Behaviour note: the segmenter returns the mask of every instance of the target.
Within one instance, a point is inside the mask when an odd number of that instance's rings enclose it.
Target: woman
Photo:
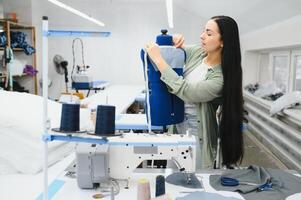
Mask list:
[[[186,51],[187,57],[185,68],[184,77],[177,75],[168,65],[161,55],[158,45],[153,42],[146,44],[145,48],[149,56],[156,65],[161,73],[161,79],[167,86],[170,92],[176,95],[186,102],[192,102],[196,104],[196,108],[198,135],[202,142],[202,153],[201,157],[202,163],[202,168],[212,168],[216,152],[217,140],[219,133],[221,140],[222,164],[228,166],[241,162],[243,155],[243,139],[241,130],[243,117],[242,79],[241,58],[238,27],[236,21],[227,16],[214,16],[207,22],[204,30],[201,34],[201,45],[196,45],[188,47],[183,47],[184,39],[182,35],[174,35],[173,40],[176,47],[182,48]],[[221,105],[220,123],[218,128],[216,118],[216,112],[218,105]],[[208,70],[202,74],[204,68]]]

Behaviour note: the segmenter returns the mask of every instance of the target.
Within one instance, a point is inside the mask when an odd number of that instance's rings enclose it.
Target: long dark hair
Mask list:
[[[221,36],[221,40],[223,41],[222,56],[221,63],[224,82],[222,93],[222,107],[220,127],[220,133],[223,164],[227,166],[241,162],[244,154],[243,147],[242,122],[243,122],[243,108],[242,85],[241,51],[240,46],[239,33],[237,23],[231,17],[225,16],[216,16],[211,18],[216,22],[219,28]]]

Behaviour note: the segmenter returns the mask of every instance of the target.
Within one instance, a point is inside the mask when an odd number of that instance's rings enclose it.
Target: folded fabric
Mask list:
[[[209,179],[210,179],[210,184],[214,189],[219,190],[238,192],[247,200],[261,199],[268,200],[282,200],[291,195],[297,193],[301,192],[301,178],[286,172],[282,170],[270,169],[266,169],[262,167],[255,166],[251,166],[247,169],[243,169],[231,170],[226,172],[221,175],[211,175]],[[254,183],[260,185],[264,184],[269,182],[272,183],[272,188],[270,189],[258,192],[258,186],[245,185],[231,186],[225,186],[221,185],[221,176],[224,176],[237,179],[240,182],[245,182]]]
[[[280,88],[278,88],[275,82],[268,82],[263,84],[262,84],[258,86],[258,88],[254,93],[255,96],[262,97],[282,92]]]
[[[282,92],[277,93],[264,96],[262,98],[270,101],[274,101],[278,99],[279,98],[284,95]]]
[[[35,48],[34,48],[26,42],[26,35],[24,32],[16,31],[12,31],[10,32],[11,42],[11,48],[22,48],[24,51],[26,55],[32,55],[34,52],[35,54]],[[0,34],[0,45],[1,47],[5,47],[7,45],[7,41],[6,34],[7,33],[3,32],[1,33]]]
[[[1,32],[0,35],[0,46],[3,47],[6,45],[7,41],[6,37],[6,33],[5,32]]]
[[[26,65],[23,70],[23,73],[25,73],[32,76],[36,75],[38,72],[34,67],[30,65]]]
[[[217,193],[201,192],[194,192],[190,194],[183,197],[179,197],[175,199],[178,200],[238,200],[238,198],[233,197],[229,197],[223,196]]]
[[[270,110],[270,114],[271,116],[276,114],[284,109],[293,107],[297,105],[297,104],[301,104],[301,92],[299,91],[294,91],[289,93],[288,93],[279,98],[271,104]]]
[[[16,31],[12,31],[10,32],[11,40],[11,46],[12,48],[19,47],[24,43],[27,42],[25,41],[26,35],[26,34],[22,32],[18,31],[14,32]]]
[[[257,89],[259,88],[259,84],[257,83],[255,84],[249,84],[244,87],[244,89],[248,91],[253,94],[254,94]]]

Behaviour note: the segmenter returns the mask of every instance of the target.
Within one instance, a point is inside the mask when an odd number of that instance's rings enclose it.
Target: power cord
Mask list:
[[[73,75],[75,67],[75,48],[74,48],[76,40],[77,41],[79,41],[81,45],[82,62],[84,68],[86,67],[84,59],[84,46],[83,42],[81,38],[75,38],[74,40],[73,38],[72,45],[72,49],[73,63],[71,75],[72,82],[74,82],[73,77]]]

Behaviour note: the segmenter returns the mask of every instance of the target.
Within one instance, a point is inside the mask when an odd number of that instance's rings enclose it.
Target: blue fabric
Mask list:
[[[175,95],[169,93],[166,85],[160,79],[160,73],[153,66],[149,59],[147,59],[148,65],[148,77],[149,81],[150,99],[151,123],[156,126],[162,126],[180,123],[184,120],[184,102],[179,98]],[[183,68],[175,68],[176,73],[179,75],[183,75]],[[144,52],[142,52],[142,58],[144,58]]]
[[[26,42],[26,34],[22,32],[18,31],[17,32],[13,31],[10,32],[11,40],[11,48],[22,48],[24,51],[26,55],[32,55],[34,52],[35,54],[35,49]],[[5,47],[7,43],[7,40],[5,32],[2,32],[0,35],[0,45],[1,47]]]
[[[151,125],[158,126],[163,126],[180,123],[184,120],[184,103],[181,99],[174,95],[168,92],[168,89],[164,82],[159,79],[161,75],[157,68],[147,56],[147,61],[148,67],[147,72],[149,83],[148,82],[150,94],[149,96],[150,100],[150,105]],[[161,52],[162,56],[173,70],[179,75],[183,75],[183,69],[186,57],[185,51],[182,49],[172,47],[172,36],[162,34],[157,37],[157,42],[159,46],[165,45],[169,45],[171,47],[161,47]],[[144,57],[145,53],[144,50],[141,50],[141,57],[144,67],[145,65]]]
[[[165,45],[167,46],[171,46],[173,45],[172,36],[165,33],[169,32],[166,30],[161,30],[161,32],[162,34],[157,36],[156,39],[156,43],[161,46]]]
[[[1,32],[0,35],[0,45],[1,47],[5,47],[5,46],[7,43],[6,35],[5,32]]]
[[[14,48],[24,46],[22,45],[26,42],[25,39],[26,36],[25,33],[21,32],[17,31],[19,32],[15,32],[11,31],[10,33],[11,39],[11,47]]]

